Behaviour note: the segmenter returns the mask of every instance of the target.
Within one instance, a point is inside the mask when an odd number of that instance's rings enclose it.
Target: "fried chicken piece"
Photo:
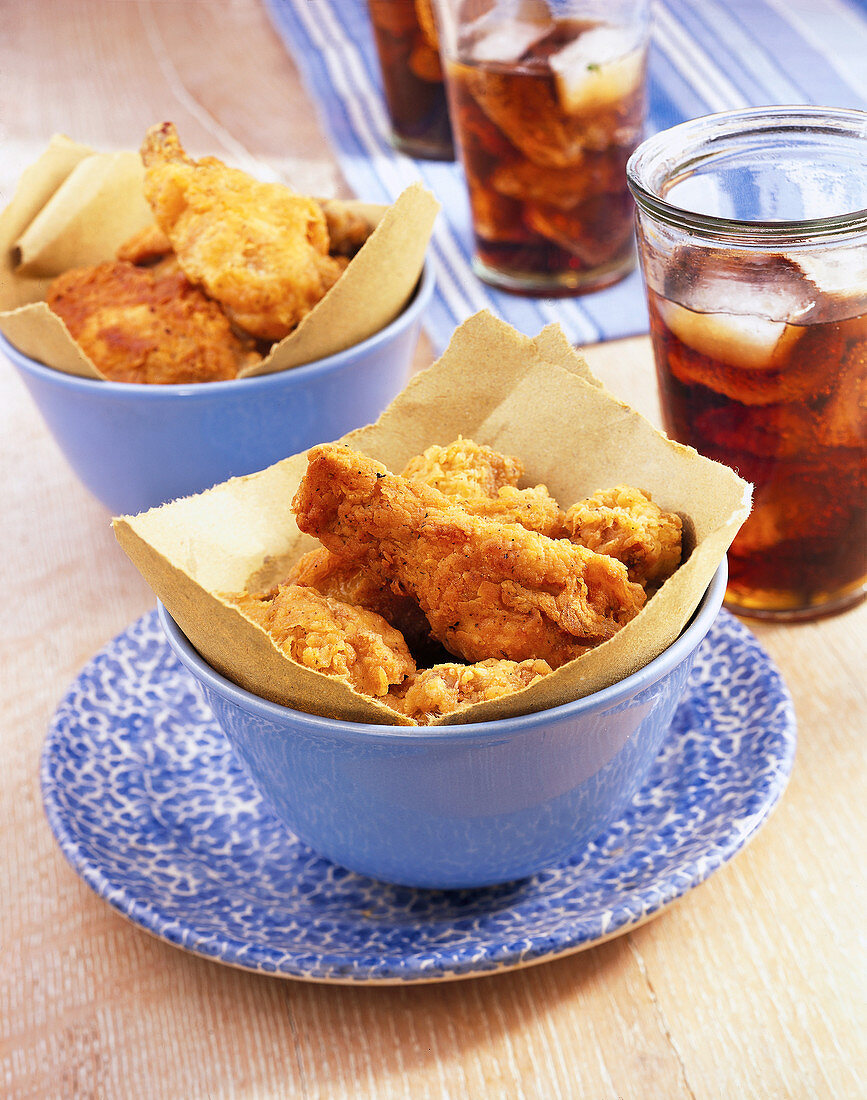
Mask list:
[[[468,512],[506,523],[516,523],[551,537],[559,537],[562,533],[562,512],[543,484],[520,490],[517,485],[524,472],[523,464],[516,458],[504,455],[484,445],[460,437],[448,446],[431,446],[420,455],[410,460],[403,472],[404,477],[430,486],[459,501]]]
[[[394,590],[392,586],[379,575],[366,570],[354,562],[343,559],[333,554],[324,547],[318,547],[302,556],[289,572],[283,583],[309,587],[323,595],[375,612],[401,632],[412,650],[424,648],[429,641],[430,627],[417,602],[409,596]]]
[[[116,252],[116,259],[130,262],[138,266],[149,268],[156,276],[183,274],[172,248],[171,243],[156,223],[140,231],[121,245]]]
[[[48,305],[63,321],[73,338],[93,363],[110,381],[165,384],[216,381],[234,378],[240,369],[260,360],[251,340],[238,338],[221,309],[178,272],[166,273],[120,260],[65,272],[52,282],[45,299]]]
[[[527,660],[520,662],[491,659],[468,665],[447,663],[413,673],[401,686],[391,688],[382,702],[422,725],[428,724],[432,719],[464,709],[478,702],[493,700],[520,690],[551,672],[551,666],[544,660]]]
[[[262,183],[210,156],[196,161],[185,155],[173,123],[163,123],[148,130],[141,152],[145,168],[144,192],[187,277],[221,304],[234,324],[264,340],[278,341],[292,331],[335,282],[345,267],[329,255],[329,236],[324,213],[312,199],[297,195],[281,184]]]
[[[680,565],[682,553],[682,520],[677,514],[665,512],[642,490],[623,485],[607,490],[601,490],[570,508],[565,515],[565,526],[572,540],[601,554],[609,555],[626,564],[630,580],[647,588],[660,586]]]
[[[503,523],[517,523],[525,528],[555,539],[561,537],[563,515],[556,501],[551,498],[544,484],[530,488],[520,489],[509,486],[499,489],[496,496],[489,498],[462,499],[460,503],[471,514],[491,519]]]
[[[358,692],[376,697],[386,695],[390,685],[398,684],[415,671],[415,665],[402,635],[378,614],[317,593],[313,589],[292,584],[285,584],[266,594],[244,594],[232,599],[244,614],[265,629],[280,649],[294,660],[308,668],[343,679]]]
[[[148,266],[163,259],[172,252],[172,246],[170,241],[158,224],[156,222],[139,231],[121,245],[116,252],[116,258],[141,266]]]
[[[383,465],[342,446],[330,444],[314,448],[308,455],[308,468],[292,503],[300,529],[318,537],[333,554],[357,562],[413,596],[426,614],[434,635],[448,651],[470,662],[495,657],[517,661],[538,657],[556,668],[610,637],[636,615],[646,600],[643,588],[629,582],[623,564],[562,539],[553,540],[515,524],[506,524],[471,515],[435,489],[389,473]]]
[[[433,445],[408,461],[401,475],[430,486],[449,496],[472,497],[480,493],[487,497],[494,496],[502,486],[516,486],[524,472],[523,465],[519,459],[502,454],[486,446],[460,437],[446,446]]]
[[[330,242],[330,252],[332,256],[350,257],[355,255],[368,238],[373,228],[366,218],[343,203],[332,200],[317,200],[325,218]]]
[[[484,514],[509,522],[519,522],[531,529],[560,529],[562,516],[557,505],[540,485],[543,496],[534,490],[521,491],[513,488],[523,473],[521,461],[460,437],[446,447],[432,446],[407,464],[403,476],[439,489],[474,514]],[[285,582],[306,585],[322,593],[377,612],[403,633],[413,652],[424,651],[430,642],[430,627],[417,602],[410,596],[394,591],[394,586],[356,563],[344,560],[322,547],[307,553],[295,564]],[[505,490],[516,495],[512,499],[499,497]]]

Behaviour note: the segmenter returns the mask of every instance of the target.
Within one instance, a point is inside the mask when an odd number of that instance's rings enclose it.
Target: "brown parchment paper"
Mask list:
[[[74,375],[103,379],[103,375],[74,342],[62,321],[43,302],[51,279],[71,268],[111,260],[121,244],[155,219],[143,195],[143,167],[137,152],[97,153],[58,134],[37,162],[24,172],[10,204],[0,215],[0,331],[23,353],[40,362]],[[240,378],[283,370],[335,354],[373,335],[397,317],[410,299],[420,276],[438,204],[421,184],[412,184],[389,206],[331,199],[329,204],[353,211],[369,222],[370,235],[336,283],[291,334],[276,344],[261,362],[241,372]]]
[[[556,326],[548,326],[534,341],[483,312],[459,326],[441,359],[414,378],[374,424],[350,433],[341,440],[399,472],[410,458],[434,443],[445,444],[461,435],[520,457],[526,468],[525,484],[545,483],[564,509],[598,489],[626,483],[645,489],[661,507],[683,515],[690,545],[689,557],[631,622],[605,643],[518,693],[438,719],[434,725],[480,721],[552,707],[609,686],[640,668],[673,642],[691,617],[750,507],[751,487],[728,468],[674,442],[601,386]],[[307,466],[302,453],[247,477],[233,479],[204,493],[112,522],[118,540],[201,655],[222,674],[258,695],[309,712],[359,721],[400,724],[407,720],[333,678],[305,669],[280,653],[267,634],[220,595],[268,586],[282,579],[293,562],[317,541],[299,532],[289,505]]]

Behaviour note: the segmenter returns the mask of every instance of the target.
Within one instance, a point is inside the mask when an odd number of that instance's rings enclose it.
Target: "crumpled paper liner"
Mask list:
[[[483,312],[457,328],[442,358],[414,378],[374,424],[345,435],[342,441],[400,472],[408,460],[434,443],[446,444],[460,435],[521,458],[526,468],[525,484],[545,483],[564,509],[601,488],[626,483],[647,490],[661,507],[682,515],[689,557],[637,615],[610,640],[517,693],[437,719],[433,725],[485,721],[556,706],[607,687],[643,667],[675,640],[691,617],[750,507],[751,487],[729,469],[670,439],[601,386],[555,324],[532,340]],[[318,543],[299,532],[289,506],[308,464],[300,453],[267,469],[133,517],[115,518],[113,525],[118,540],[195,647],[217,671],[253,693],[300,710],[355,721],[406,725],[408,720],[334,678],[303,668],[280,652],[266,633],[226,600],[226,594],[264,588],[281,580],[300,555]]]
[[[66,270],[112,260],[119,245],[155,220],[142,190],[143,167],[137,152],[99,153],[56,134],[41,158],[24,172],[11,202],[0,216],[0,330],[23,354],[66,373],[104,380],[104,376],[75,343],[60,318],[43,301],[51,280]],[[397,317],[410,299],[422,270],[428,242],[439,204],[420,184],[411,184],[391,206],[329,200],[334,206],[345,206],[367,220],[372,232],[339,279],[292,333],[279,342],[261,362],[242,371],[239,377],[270,373],[309,363],[351,347],[375,334]]]

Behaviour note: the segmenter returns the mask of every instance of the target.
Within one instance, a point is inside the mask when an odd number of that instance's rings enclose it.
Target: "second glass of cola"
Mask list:
[[[468,184],[475,238],[474,269],[485,282],[518,293],[560,296],[595,290],[619,280],[634,267],[633,206],[625,175],[626,161],[641,139],[645,113],[645,80],[648,24],[647,0],[488,0],[436,0],[452,123]]]

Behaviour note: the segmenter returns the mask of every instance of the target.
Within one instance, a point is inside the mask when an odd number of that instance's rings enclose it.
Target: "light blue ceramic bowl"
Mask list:
[[[262,700],[220,676],[197,653],[162,606],[159,615],[173,651],[198,682],[219,726],[265,799],[298,838],[333,862],[380,879],[410,886],[446,888],[489,885],[529,875],[575,855],[619,818],[642,784],[663,743],[699,646],[720,609],[726,583],[725,563],[718,570],[694,617],[675,643],[647,666],[614,686],[571,703],[537,713],[485,723],[419,728],[361,724],[322,718]]]
[[[174,385],[127,384],[79,378],[45,366],[25,356],[0,336],[0,348],[17,368],[58,445],[83,484],[114,514],[133,514],[182,496],[194,494],[234,476],[255,472],[318,443],[335,439],[353,429],[374,421],[407,382],[423,314],[433,292],[434,275],[428,263],[412,300],[396,320],[368,339],[350,349],[300,367],[265,376],[222,382]]]

